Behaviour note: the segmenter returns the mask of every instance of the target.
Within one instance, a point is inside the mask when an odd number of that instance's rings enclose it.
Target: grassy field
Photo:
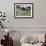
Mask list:
[[[16,8],[16,16],[31,16],[31,10],[21,10],[20,8]]]

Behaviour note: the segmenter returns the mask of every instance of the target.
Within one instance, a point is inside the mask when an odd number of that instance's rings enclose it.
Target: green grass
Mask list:
[[[23,10],[16,8],[16,15],[19,16],[31,16],[31,10]]]

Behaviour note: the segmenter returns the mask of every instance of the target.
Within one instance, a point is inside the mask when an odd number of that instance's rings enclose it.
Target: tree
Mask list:
[[[0,11],[0,25],[2,29],[3,27],[3,23],[6,19],[6,16],[4,12]]]

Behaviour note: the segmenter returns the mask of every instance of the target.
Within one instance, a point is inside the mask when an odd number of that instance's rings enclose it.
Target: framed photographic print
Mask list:
[[[30,3],[14,3],[14,17],[32,17],[33,15],[32,16],[33,12],[32,13],[33,10],[33,6],[32,5],[34,4]]]

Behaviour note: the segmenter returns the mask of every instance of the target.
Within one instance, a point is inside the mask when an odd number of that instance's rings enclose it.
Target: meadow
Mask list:
[[[28,5],[26,8],[18,6],[16,8],[16,16],[31,16],[31,9]]]

